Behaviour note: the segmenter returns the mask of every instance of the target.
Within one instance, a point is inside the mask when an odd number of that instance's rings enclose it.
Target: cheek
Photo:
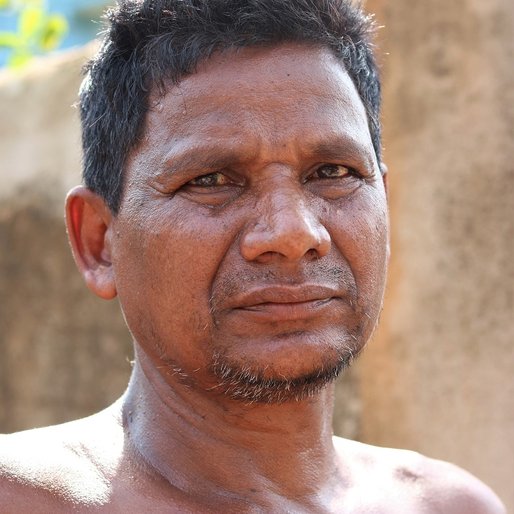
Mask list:
[[[333,207],[337,212],[331,219],[337,219],[336,225],[332,231],[335,245],[348,263],[355,279],[358,295],[358,303],[365,313],[374,319],[378,317],[384,291],[387,266],[388,220],[387,205],[385,195],[380,189],[368,188],[359,195],[354,195],[341,210]]]
[[[150,214],[131,216],[119,229],[120,236],[117,244],[115,274],[119,299],[128,325],[138,343],[147,347],[152,345],[165,354],[170,347],[179,345],[186,351],[185,338],[193,338],[208,343],[211,326],[209,302],[214,277],[232,239],[227,226],[209,213],[200,213],[197,208],[194,214],[179,204],[171,201],[152,209]]]

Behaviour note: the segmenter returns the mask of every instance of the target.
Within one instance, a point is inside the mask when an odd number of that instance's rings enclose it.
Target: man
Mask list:
[[[129,389],[119,401],[101,413],[68,424],[5,436],[0,444],[0,503],[2,512],[191,512],[195,513],[286,512],[498,514],[506,511],[488,487],[458,468],[407,451],[378,448],[332,437],[333,380],[365,346],[375,327],[382,303],[388,253],[385,167],[380,163],[379,84],[371,49],[369,20],[346,0],[126,0],[110,13],[110,27],[99,55],[91,62],[81,93],[85,186],[71,190],[66,204],[68,230],[76,262],[89,288],[103,299],[118,297],[135,344],[135,362]]]

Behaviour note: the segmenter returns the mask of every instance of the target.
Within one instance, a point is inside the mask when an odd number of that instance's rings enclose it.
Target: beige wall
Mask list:
[[[361,361],[340,382],[335,423],[337,432],[377,444],[412,448],[465,466],[495,488],[514,512],[514,344],[514,245],[513,53],[513,3],[508,0],[483,0],[414,2],[410,0],[368,0],[368,6],[386,27],[381,33],[382,46],[389,54],[384,60],[386,158],[389,165],[393,252],[388,293],[380,329]],[[65,239],[62,211],[64,193],[79,180],[80,157],[77,112],[70,106],[75,102],[84,52],[41,61],[21,75],[0,74],[0,372],[0,432],[71,419],[100,409],[123,391],[129,372],[130,340],[115,303],[101,302],[88,293],[74,267]]]
[[[116,303],[101,302],[86,290],[72,260],[66,239],[63,220],[64,197],[70,187],[80,182],[80,137],[76,110],[72,106],[75,101],[85,55],[82,51],[38,62],[25,73],[13,75],[4,72],[0,75],[0,430],[5,432],[67,420],[91,413],[105,406],[123,391],[130,371],[131,345]]]
[[[495,488],[514,513],[514,36],[514,3],[510,0],[368,0],[368,7],[378,13],[383,50],[389,54],[384,59],[385,96],[384,113],[386,157],[389,166],[392,231],[392,257],[388,293],[380,330],[360,364],[362,404],[361,438],[377,444],[408,447],[463,465]]]

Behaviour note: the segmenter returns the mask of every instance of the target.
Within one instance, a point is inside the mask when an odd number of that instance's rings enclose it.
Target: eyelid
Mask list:
[[[362,163],[353,164],[355,163],[348,163],[344,164],[333,164],[331,165],[342,166],[348,169],[350,174],[358,178],[365,180],[372,180],[376,174],[373,168],[369,169],[366,165],[365,167]]]
[[[221,176],[230,181],[230,179],[224,174],[220,172],[211,172],[201,175],[197,176],[188,181],[185,185],[192,185],[196,187],[215,187],[213,186],[202,186],[198,184],[194,184],[195,181],[199,181],[208,177]]]
[[[318,164],[312,168],[305,177],[304,182],[312,178],[322,180],[326,179],[331,180],[329,179],[335,180],[338,178],[342,179],[346,177],[351,176],[364,179],[366,176],[359,172],[359,170],[352,166],[348,164],[337,163],[333,162],[327,162]],[[343,168],[347,170],[347,172],[339,177],[315,177],[324,168],[332,168]]]
[[[236,176],[236,174],[230,170],[223,169],[225,170],[217,170],[197,175],[192,178],[184,183],[182,187],[201,188],[210,188],[221,187],[240,186],[244,185],[244,181],[242,181],[240,176]],[[219,175],[225,177],[224,183],[219,185],[203,185],[191,183],[194,181],[207,177],[213,176],[214,175]]]

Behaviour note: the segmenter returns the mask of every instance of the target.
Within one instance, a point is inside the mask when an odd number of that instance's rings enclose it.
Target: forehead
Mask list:
[[[342,138],[372,159],[374,155],[364,107],[355,87],[345,68],[329,49],[301,44],[286,44],[268,48],[247,48],[217,53],[201,63],[194,74],[187,76],[177,85],[168,85],[163,92],[154,90],[150,96],[149,109],[146,120],[143,141],[152,146],[170,143],[176,150],[178,144],[187,147],[202,142],[250,149],[265,145],[281,146],[293,144],[306,145],[311,139],[314,145],[322,140]]]

